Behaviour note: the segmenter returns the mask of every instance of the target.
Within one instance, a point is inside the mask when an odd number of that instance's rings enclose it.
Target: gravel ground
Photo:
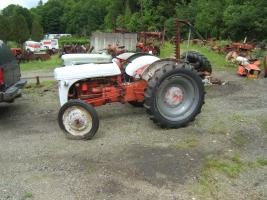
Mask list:
[[[19,99],[13,104],[0,104],[0,200],[15,200],[34,199],[38,200],[97,199],[168,199],[172,200],[219,199],[249,199],[262,200],[267,199],[267,147],[266,143],[267,139],[267,80],[248,80],[237,77],[227,72],[217,72],[216,76],[227,80],[228,84],[221,86],[212,86],[207,88],[206,103],[196,121],[184,128],[167,130],[161,129],[156,126],[150,121],[143,108],[134,108],[127,104],[116,104],[108,105],[97,108],[100,119],[100,129],[92,141],[75,141],[66,139],[57,123],[57,113],[59,109],[56,85],[34,89],[25,89],[23,97]],[[231,163],[223,166],[222,162]],[[235,172],[234,176],[230,175]]]

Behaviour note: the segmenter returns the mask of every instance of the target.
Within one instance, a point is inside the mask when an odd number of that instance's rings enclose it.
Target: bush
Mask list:
[[[81,45],[90,44],[90,42],[88,38],[82,37],[71,37],[65,36],[67,37],[61,37],[59,40],[59,44],[60,46],[67,45]]]

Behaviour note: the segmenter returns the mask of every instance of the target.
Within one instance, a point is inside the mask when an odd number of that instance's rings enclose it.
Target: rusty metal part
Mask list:
[[[180,60],[180,22],[181,21],[177,20],[175,22],[176,31],[175,42],[175,58],[178,60]]]

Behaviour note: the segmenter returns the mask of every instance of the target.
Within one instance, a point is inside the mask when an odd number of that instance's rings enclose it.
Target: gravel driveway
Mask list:
[[[225,79],[230,82],[223,86],[212,86],[207,88],[206,102],[201,113],[196,120],[187,127],[179,129],[164,130],[157,127],[150,121],[143,108],[134,108],[129,105],[113,104],[97,108],[100,119],[100,129],[92,141],[75,141],[66,139],[57,123],[57,113],[59,109],[56,85],[34,89],[32,88],[24,89],[24,95],[13,104],[0,104],[0,200],[14,199],[18,200],[29,199],[43,200],[102,199],[168,199],[172,200],[217,199],[242,199],[259,200],[267,199],[267,168],[266,164],[267,156],[267,80],[248,80],[237,77],[227,72],[218,72],[217,76]]]

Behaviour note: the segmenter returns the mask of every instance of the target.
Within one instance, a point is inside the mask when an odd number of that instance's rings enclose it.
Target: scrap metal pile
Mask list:
[[[218,41],[216,39],[212,38],[211,39],[205,40],[194,39],[192,42],[194,44],[209,46],[211,50],[217,53],[226,55],[225,56],[226,60],[238,66],[237,74],[244,77],[253,78],[259,78],[261,74],[263,74],[261,69],[260,67],[262,64],[261,60],[263,59],[264,61],[264,77],[266,77],[267,75],[267,66],[266,61],[267,57],[266,56],[263,58],[264,52],[266,50],[265,45],[264,43],[248,43],[234,42],[224,45],[218,45]]]
[[[39,60],[44,61],[50,59],[51,55],[51,54],[49,50],[42,52],[35,52],[27,51],[23,49],[19,48],[11,48],[12,53],[16,59],[23,62],[24,61],[28,61]]]
[[[262,55],[265,50],[265,45],[262,44],[258,45],[251,44],[247,43],[232,43],[230,44],[225,46],[224,48],[224,52],[227,52],[226,59],[226,60],[238,65],[237,75],[238,73],[238,75],[250,78],[259,78],[260,74],[261,74],[261,70],[260,65],[261,67],[261,62],[260,60]],[[255,54],[256,52],[256,55],[252,55]]]

